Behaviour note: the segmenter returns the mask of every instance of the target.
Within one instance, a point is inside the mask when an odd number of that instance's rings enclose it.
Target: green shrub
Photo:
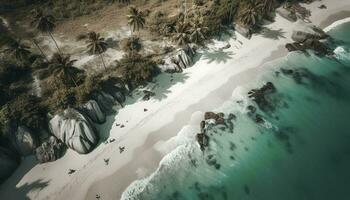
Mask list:
[[[23,125],[37,131],[41,130],[47,126],[46,110],[40,105],[39,99],[33,96],[29,95],[22,95],[9,102],[2,106],[0,110],[0,129],[2,129],[6,126],[11,125],[16,125],[18,124]],[[7,136],[9,135],[4,135]]]
[[[123,79],[123,81],[127,83],[133,87],[137,87],[139,85],[144,84],[149,81],[152,81],[153,77],[159,74],[160,73],[160,69],[158,68],[157,63],[152,60],[151,58],[142,56],[138,54],[132,55],[134,56],[127,55],[123,58],[122,58],[118,64],[118,69]]]

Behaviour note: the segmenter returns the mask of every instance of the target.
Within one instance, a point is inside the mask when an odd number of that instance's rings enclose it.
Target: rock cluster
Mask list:
[[[248,92],[248,97],[252,99],[259,107],[262,110],[267,110],[272,108],[272,107],[266,97],[270,94],[276,92],[276,89],[272,82],[268,82],[260,88],[258,89],[252,89],[252,90]]]
[[[54,161],[61,157],[62,156],[64,151],[65,151],[65,145],[59,141],[56,137],[52,136],[48,139],[48,140],[44,142],[35,150],[35,154],[38,161],[41,163],[49,162]]]
[[[224,124],[225,122],[224,117],[224,113],[217,113],[217,114],[213,112],[206,112],[204,116],[204,119],[207,120],[211,119],[215,120],[215,124]]]
[[[104,113],[102,111],[98,103],[94,100],[90,100],[79,108],[79,111],[83,113],[90,118],[93,122],[102,124],[103,123],[106,121],[106,117]]]
[[[196,50],[195,48],[188,45],[184,47],[175,52],[174,55],[170,56],[169,58],[165,60],[165,63],[167,66],[166,72],[173,73],[178,72],[182,72],[184,68],[185,69],[193,65],[194,58],[196,54]]]
[[[316,52],[316,54],[321,55],[327,55],[332,54],[332,51],[323,43],[319,40],[323,40],[329,37],[328,36],[322,29],[321,29],[314,26],[307,26],[302,24],[298,27],[303,27],[298,30],[293,31],[292,38],[294,42],[286,44],[286,46],[285,46],[289,52],[296,51],[301,51],[306,52],[307,49],[312,50]]]
[[[295,13],[290,10],[287,9],[282,7],[280,7],[276,9],[276,13],[277,13],[284,18],[292,22],[293,22],[297,21],[297,17]]]
[[[76,110],[71,108],[64,111],[63,113],[55,115],[50,121],[49,125],[52,133],[70,148],[81,154],[85,154],[90,152],[97,144],[99,139],[95,128],[92,124],[91,120],[80,113]]]
[[[209,137],[207,133],[207,130],[217,126],[220,128],[218,129],[225,130],[227,127],[232,134],[233,132],[233,124],[232,120],[236,120],[236,116],[233,114],[229,114],[225,119],[225,117],[224,113],[205,112],[204,116],[204,120],[200,122],[200,131],[201,132],[196,135],[196,139],[199,144],[201,150],[204,151],[207,146],[208,148],[209,144]],[[207,119],[209,124],[206,128],[206,124],[207,125],[206,121]],[[213,134],[208,134],[211,135]]]
[[[149,99],[154,96],[155,96],[155,93],[147,90],[145,90],[143,91],[144,95],[142,99],[145,101],[151,100]]]

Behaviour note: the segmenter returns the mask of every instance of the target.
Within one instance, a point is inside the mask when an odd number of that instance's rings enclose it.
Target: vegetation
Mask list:
[[[122,42],[122,47],[123,51],[130,55],[131,57],[134,54],[138,53],[142,48],[142,45],[139,37],[132,36],[132,37],[127,38],[123,41]]]
[[[144,14],[135,7],[133,6],[131,6],[128,8],[129,14],[127,15],[128,19],[128,24],[130,27],[132,31],[133,34],[136,31],[140,31],[138,30],[143,29],[146,21],[145,20]]]
[[[98,54],[100,57],[103,64],[104,69],[107,70],[106,65],[103,57],[103,53],[107,50],[107,46],[108,46],[103,37],[100,37],[100,34],[95,32],[89,32],[89,33],[78,36],[78,40],[80,40],[85,39],[87,44],[88,52],[91,54]]]
[[[160,69],[158,68],[157,63],[152,60],[151,58],[143,56],[137,53],[132,56],[128,54],[127,54],[119,61],[118,66],[118,72],[126,83],[133,88],[152,80],[154,76],[155,76],[160,73]]]
[[[29,1],[16,1],[16,3],[8,3],[0,2],[0,10],[15,10],[21,6],[29,6],[34,4],[34,8],[40,8],[33,12],[32,25],[41,32],[48,34],[56,46],[58,53],[54,54],[50,60],[46,58],[46,53],[33,38],[28,38],[40,50],[41,56],[32,53],[30,47],[12,35],[4,26],[0,23],[0,48],[4,49],[0,62],[0,137],[9,137],[9,129],[19,124],[24,125],[34,130],[42,130],[47,128],[47,113],[54,113],[70,107],[79,106],[92,98],[92,94],[104,88],[115,80],[126,82],[132,88],[145,84],[160,72],[157,63],[152,55],[141,55],[143,46],[140,37],[135,37],[135,32],[139,33],[141,29],[148,28],[152,33],[171,38],[181,47],[190,43],[203,44],[205,40],[220,33],[235,23],[239,23],[250,29],[255,29],[263,18],[269,18],[271,13],[279,3],[286,2],[281,0],[215,0],[211,1],[203,0],[186,1],[185,13],[168,12],[167,10],[157,10],[149,16],[132,5],[128,9],[127,19],[133,35],[122,42],[122,48],[126,53],[124,57],[118,61],[115,68],[107,69],[103,55],[109,46],[99,33],[91,32],[79,36],[78,40],[86,40],[88,53],[100,56],[105,71],[88,76],[84,71],[74,67],[74,62],[69,55],[63,53],[52,34],[57,20],[72,18],[94,12],[111,3],[117,3],[123,6],[130,4],[131,0],[114,0],[96,1],[92,0],[80,1],[76,0],[68,1],[49,1],[31,0]],[[35,96],[32,86],[33,77],[39,78],[42,89],[42,96]],[[295,4],[296,0],[289,0],[285,7],[304,13],[306,17],[308,12]],[[53,12],[49,14],[42,12],[48,8]]]
[[[10,42],[8,42],[7,47],[3,52],[8,54],[12,56],[17,60],[22,61],[20,62],[25,62],[29,57],[31,53],[30,50],[29,52],[30,47],[21,43],[20,41],[13,40]]]
[[[53,41],[59,53],[62,55],[62,53],[59,48],[56,41],[53,36],[52,33],[55,27],[54,18],[52,15],[46,15],[40,10],[37,10],[33,11],[33,16],[32,25],[34,25],[38,31],[45,33],[48,33],[51,38]]]

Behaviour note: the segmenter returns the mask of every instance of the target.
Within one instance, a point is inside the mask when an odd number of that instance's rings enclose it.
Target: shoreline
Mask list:
[[[260,35],[256,35],[249,41],[239,36],[238,39],[243,41],[243,47],[238,49],[231,48],[223,53],[234,52],[225,60],[217,64],[201,58],[192,68],[188,68],[181,75],[173,75],[181,81],[163,93],[166,97],[159,101],[137,102],[133,105],[127,105],[125,109],[120,110],[118,116],[110,116],[105,124],[99,127],[105,131],[104,135],[109,135],[117,140],[114,144],[105,145],[101,143],[90,155],[79,155],[69,150],[62,159],[55,162],[37,166],[20,165],[20,168],[26,168],[26,172],[18,182],[8,181],[4,187],[0,186],[0,195],[18,191],[14,187],[9,191],[5,191],[13,185],[20,188],[39,181],[47,182],[48,186],[35,190],[21,190],[21,195],[36,199],[95,199],[95,194],[100,194],[103,199],[116,199],[133,181],[149,175],[156,170],[160,161],[171,149],[160,151],[158,146],[163,146],[171,138],[177,135],[180,130],[190,122],[198,125],[195,115],[199,111],[215,110],[231,97],[235,88],[255,80],[264,68],[260,66],[281,58],[288,54],[284,46],[285,42],[290,40],[290,32],[286,31],[285,36],[274,40],[264,38]],[[346,7],[333,5],[336,12],[324,16],[328,10],[319,10],[313,23],[322,27],[331,25],[345,15],[343,9],[350,9],[350,5]],[[278,23],[283,24],[282,28],[290,31],[285,19],[279,17],[272,25],[267,25],[272,29],[281,28]],[[79,169],[73,176],[67,176],[66,171],[69,167]],[[115,127],[115,123],[126,122],[126,127],[122,130]],[[335,4],[340,3],[347,4],[339,0],[334,1],[325,0],[320,3]],[[127,146],[124,154],[119,153],[118,146]],[[106,167],[103,162],[103,158],[111,158],[110,164]],[[163,75],[157,79],[160,83],[171,75]],[[312,4],[317,8],[320,2],[316,2]],[[147,107],[149,111],[144,114],[143,109]],[[20,172],[16,172],[15,177],[19,177]],[[212,50],[217,52],[217,45]],[[270,47],[266,50],[266,46]]]
[[[271,62],[279,60],[288,55],[288,52],[284,46],[285,45],[280,45],[277,49],[273,50],[269,56],[263,60],[261,62],[257,67],[249,69],[238,74],[230,78],[226,84],[208,94],[206,98],[215,98],[214,102],[204,108],[208,111],[214,110],[220,106],[229,99],[233,95],[228,95],[230,90],[231,92],[235,89],[228,89],[230,85],[235,85],[236,87],[240,86],[245,85],[258,77],[260,71],[265,70],[259,66],[267,65]],[[183,117],[184,116],[189,116],[193,115],[200,110],[204,113],[203,106],[203,101],[198,102],[198,103],[187,108],[186,111],[180,112],[175,116],[176,123],[167,124],[155,132],[149,133],[149,136],[143,146],[144,148],[147,147],[153,146],[150,141],[164,140],[169,140],[177,136],[175,135],[170,136],[168,135],[162,137],[160,133],[164,132],[168,129],[177,130],[176,133],[179,133],[182,129],[184,127],[188,126],[187,122],[192,121]],[[314,22],[312,23],[316,25],[323,29],[328,28],[332,26],[337,26],[346,22],[342,22],[338,24],[335,24],[336,22],[344,20],[344,18],[350,19],[350,12],[339,11],[339,12],[332,14],[328,18],[321,21]],[[166,154],[161,156],[157,151],[153,150],[153,154],[149,153],[149,157],[152,157],[152,163],[151,168],[153,168],[153,172],[155,172],[159,165],[159,164]],[[103,188],[96,185],[102,186],[107,183],[107,185],[111,184],[115,178],[113,175],[105,178],[103,181],[96,181],[95,184],[97,188],[101,189]],[[128,162],[125,167],[115,172],[115,174],[123,174],[128,171],[137,170],[137,168],[130,169],[130,165],[134,167],[135,166],[133,162]],[[124,189],[114,188],[120,194],[134,181],[129,180],[141,180],[128,177],[129,179],[128,181],[130,184],[122,184],[125,186]],[[135,152],[136,156],[143,152],[143,148],[139,147]],[[93,186],[92,186],[86,196],[87,199],[92,196],[93,190],[91,190]],[[221,93],[227,94],[225,96],[221,96],[220,100],[214,97]],[[200,121],[194,122],[198,125]],[[242,79],[237,79],[239,77]],[[146,176],[145,177],[149,176],[150,174]]]

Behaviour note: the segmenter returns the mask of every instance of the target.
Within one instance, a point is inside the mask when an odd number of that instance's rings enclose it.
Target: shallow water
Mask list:
[[[341,200],[350,199],[350,75],[350,22],[337,27],[329,32],[333,39],[332,45],[335,49],[336,55],[330,58],[324,57],[316,57],[312,53],[308,56],[297,53],[293,53],[282,59],[268,64],[269,69],[256,83],[237,89],[233,98],[226,102],[217,112],[224,112],[227,119],[229,112],[236,116],[235,120],[226,119],[226,125],[215,125],[210,120],[206,122],[206,131],[210,138],[209,147],[202,153],[195,141],[195,133],[183,132],[178,136],[179,147],[163,159],[158,170],[148,178],[134,182],[123,194],[123,199],[205,199],[222,200],[226,199],[273,200],[323,200],[334,199]],[[265,96],[272,107],[259,109],[257,105],[246,96],[250,88],[258,88],[268,81],[272,82],[276,88],[276,92]],[[257,108],[256,112],[263,117],[264,122],[259,124],[255,122],[254,114],[248,114],[247,105],[252,105]],[[282,73],[280,68],[293,70],[293,76]]]

